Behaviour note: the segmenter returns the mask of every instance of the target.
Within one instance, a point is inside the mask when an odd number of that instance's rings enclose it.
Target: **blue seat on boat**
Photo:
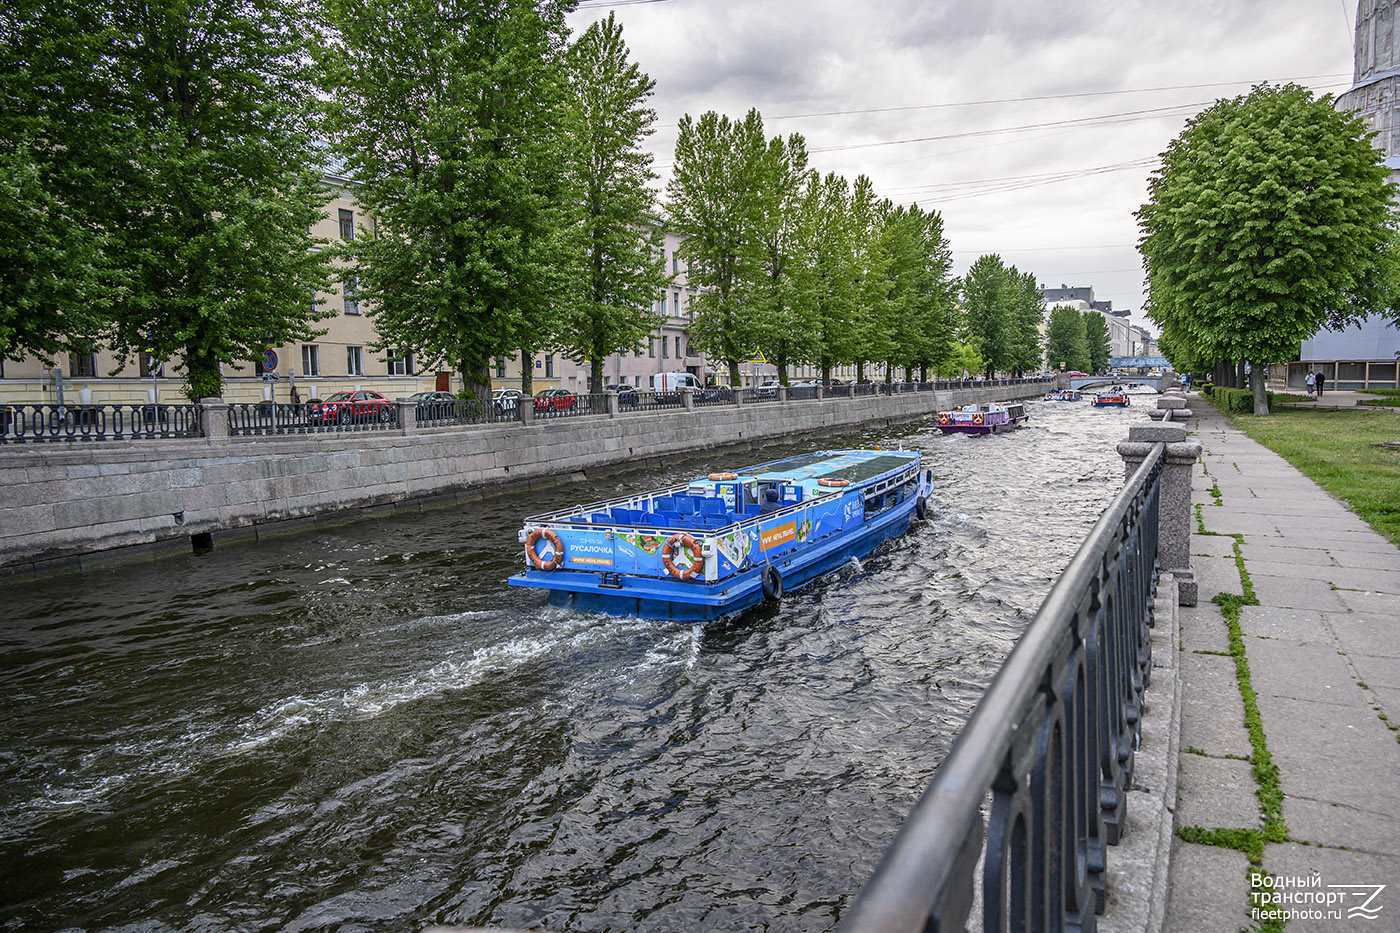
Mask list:
[[[624,507],[614,507],[610,510],[612,520],[619,523],[631,523],[632,519],[632,510]]]
[[[660,512],[663,511],[675,511],[676,509],[673,496],[659,496],[654,499],[652,507],[654,511]]]
[[[678,512],[669,510],[658,510],[653,514],[663,523],[669,525],[678,523],[681,519],[681,515]]]
[[[690,496],[686,495],[676,497],[675,502],[676,510],[684,517],[696,514],[696,500]]]
[[[605,524],[612,523],[613,517],[610,512],[594,512],[591,517],[591,521],[596,524]]]
[[[707,498],[700,501],[700,514],[706,516],[723,514],[726,510],[725,504],[721,499]]]

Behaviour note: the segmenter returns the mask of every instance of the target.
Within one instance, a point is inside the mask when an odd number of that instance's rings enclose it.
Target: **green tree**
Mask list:
[[[1085,337],[1088,365],[1087,372],[1096,373],[1107,371],[1111,354],[1111,340],[1107,322],[1103,314],[1093,310],[1083,311]]]
[[[1039,371],[1042,367],[1042,341],[1040,329],[1044,316],[1044,301],[1034,275],[1030,273],[1020,273],[1014,266],[1008,270],[1012,295],[1010,317],[1012,330],[1009,368],[1014,375],[1019,377],[1030,371]]]
[[[1171,345],[1195,358],[1250,360],[1256,414],[1268,413],[1264,381],[1266,364],[1288,357],[1299,343],[1325,325],[1393,308],[1392,192],[1380,152],[1372,147],[1366,125],[1354,114],[1337,110],[1328,96],[1317,99],[1300,86],[1262,86],[1245,96],[1220,101],[1196,116],[1170,145],[1149,185],[1149,201],[1136,213],[1143,233],[1139,245],[1147,268],[1148,310]]]
[[[148,346],[157,358],[177,357],[185,372],[185,391],[191,398],[221,394],[222,365],[259,357],[267,347],[314,338],[315,298],[328,284],[328,258],[308,231],[323,215],[326,195],[318,151],[312,140],[315,97],[308,57],[314,40],[305,5],[295,0],[252,0],[232,6],[209,2],[118,0],[111,10],[114,40],[108,51],[117,74],[117,103],[128,131],[129,160],[113,178],[113,230],[120,233],[120,263],[131,272],[131,288],[118,305],[112,342],[119,355]]]
[[[125,138],[117,109],[112,105],[113,71],[102,51],[110,38],[96,8],[67,0],[17,0],[0,8],[0,228],[6,232],[0,239],[0,359],[19,359],[31,353],[49,360],[59,352],[98,340],[109,328],[113,300],[121,296],[125,283],[114,260],[114,240],[106,226],[109,199],[102,194],[114,168],[122,164],[119,142]]]
[[[683,238],[678,251],[688,264],[687,282],[702,290],[692,301],[691,339],[694,346],[728,367],[731,385],[740,386],[740,363],[754,351],[757,335],[753,318],[745,306],[746,290],[755,279],[760,247],[754,236],[760,212],[757,185],[767,150],[761,116],[752,109],[743,120],[733,121],[712,111],[695,120],[688,113],[680,120],[672,175],[667,184],[667,210],[673,230]]]
[[[1051,310],[1047,330],[1047,349],[1050,367],[1055,370],[1091,372],[1085,334],[1085,315],[1073,307],[1057,306]]]
[[[817,348],[800,295],[798,256],[802,233],[801,209],[809,179],[805,141],[795,133],[785,140],[776,136],[768,142],[757,165],[756,207],[752,237],[757,247],[757,262],[747,267],[751,277],[744,289],[754,321],[754,337],[757,349],[777,367],[779,382],[788,385],[788,366],[815,356]]]
[[[567,32],[560,7],[523,0],[500,0],[487,4],[465,0],[326,0],[331,31],[318,58],[330,95],[328,124],[335,144],[359,185],[357,196],[376,219],[375,237],[357,237],[347,251],[383,345],[412,350],[424,358],[446,360],[460,372],[469,391],[482,396],[489,388],[489,360],[518,350],[525,362],[554,339],[558,303],[570,281],[570,242],[564,172],[566,149],[559,128],[565,121],[566,82],[562,59]]]
[[[1008,369],[1014,358],[1016,323],[1014,313],[1013,281],[1010,272],[997,255],[989,254],[976,260],[960,283],[965,332],[983,358],[986,377],[992,378],[996,371]]]
[[[985,362],[974,345],[966,343],[954,343],[949,356],[936,367],[937,374],[945,378],[958,379],[982,371]]]
[[[897,207],[886,203],[882,209],[879,246],[885,283],[882,317],[887,337],[883,359],[890,374],[897,367],[903,367],[907,379],[926,379],[929,370],[951,352],[953,334],[950,319],[952,303],[951,256],[942,228],[942,218],[935,212],[926,212],[917,206]]]
[[[854,305],[856,290],[855,247],[852,239],[849,186],[844,177],[831,173],[822,178],[813,173],[806,184],[798,212],[799,229],[797,251],[796,300],[806,311],[806,325],[812,342],[811,355],[820,370],[822,382],[829,382],[833,366],[854,361],[856,357],[856,321]]]
[[[573,207],[571,249],[573,286],[564,291],[558,341],[568,359],[590,364],[590,392],[602,392],[605,356],[637,347],[659,322],[650,309],[658,291],[670,282],[663,269],[660,231],[654,219],[655,198],[649,185],[656,177],[650,168],[652,156],[641,148],[642,141],[651,134],[656,112],[646,105],[655,83],[632,62],[620,28],[612,15],[591,25],[568,50],[566,62],[572,96],[567,107],[568,180]]]
[[[867,380],[867,361],[888,359],[892,351],[891,340],[882,311],[889,288],[885,253],[878,247],[882,230],[883,205],[874,192],[873,184],[867,176],[859,175],[853,184],[849,206],[849,226],[854,298],[853,306],[854,326],[851,331],[853,359],[857,372],[857,381]]]

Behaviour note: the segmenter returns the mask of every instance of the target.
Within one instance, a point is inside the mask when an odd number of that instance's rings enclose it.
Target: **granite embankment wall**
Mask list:
[[[972,402],[1038,397],[1046,390],[1043,383],[841,399],[807,400],[539,420],[531,423],[267,437],[18,445],[0,448],[0,576],[76,568],[98,555],[113,556],[114,549],[190,546],[294,522],[353,515],[355,510],[414,505],[433,499],[476,496],[494,487],[602,467],[619,467],[669,454],[732,444],[758,443],[766,439],[896,423]]]

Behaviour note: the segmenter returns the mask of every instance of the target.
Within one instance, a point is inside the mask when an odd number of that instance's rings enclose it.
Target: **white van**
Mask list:
[[[682,371],[680,372],[665,372],[654,374],[652,378],[652,388],[655,393],[674,393],[686,388],[697,390],[701,389],[702,385],[694,374]]]

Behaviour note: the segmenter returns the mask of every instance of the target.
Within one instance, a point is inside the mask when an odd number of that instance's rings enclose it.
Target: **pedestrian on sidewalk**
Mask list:
[[[1319,370],[1315,375],[1315,386],[1316,396],[1319,400],[1322,397],[1324,386],[1326,379],[1325,374]]]
[[[1305,379],[1306,389],[1306,393],[1309,398],[1314,397],[1315,387],[1315,374],[1310,368],[1306,374]]]

